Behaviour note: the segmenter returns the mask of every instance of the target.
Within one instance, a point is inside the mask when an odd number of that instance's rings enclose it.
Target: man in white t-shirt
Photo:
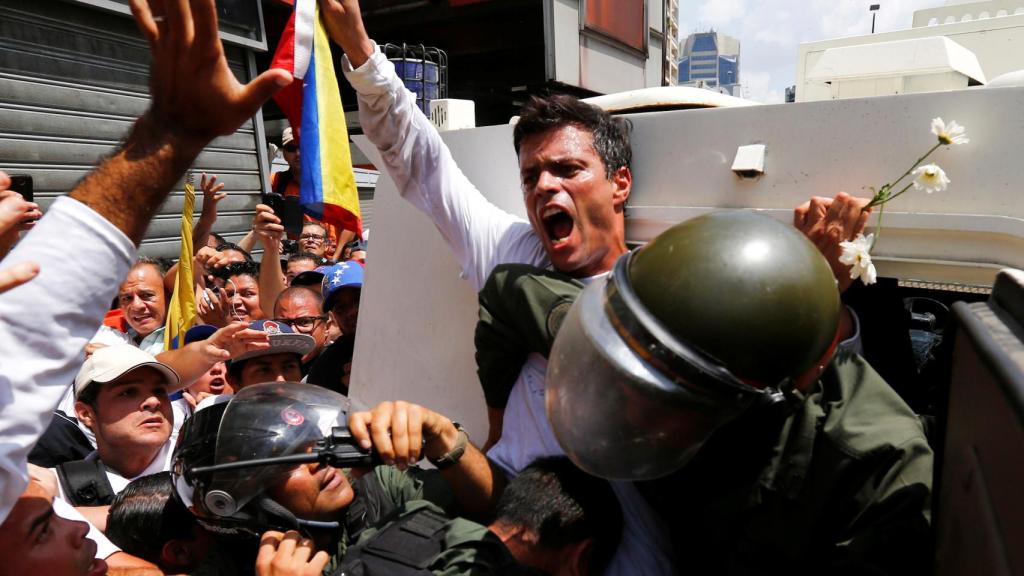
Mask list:
[[[82,461],[62,464],[57,467],[60,497],[76,506],[105,505],[134,478],[167,470],[172,449],[170,441],[173,418],[168,391],[178,388],[179,378],[173,369],[159,362],[151,355],[133,346],[120,345],[100,348],[87,359],[75,379],[76,411],[79,420],[95,434],[97,449]]]

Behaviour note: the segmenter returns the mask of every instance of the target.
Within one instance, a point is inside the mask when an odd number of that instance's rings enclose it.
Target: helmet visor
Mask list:
[[[606,313],[606,278],[589,284],[573,305],[562,324],[550,354],[546,380],[546,411],[557,439],[571,460],[590,473],[610,479],[632,480],[651,479],[666,475],[683,466],[717,427],[736,416],[752,402],[755,395],[727,387],[711,387],[670,379],[652,367],[627,344]]]
[[[318,386],[289,382],[285,383],[266,383],[243,388],[229,403],[220,425],[217,440],[215,464],[221,464],[294,455],[310,452],[325,436],[329,436],[333,427],[347,427],[347,414],[350,408],[349,400],[344,396]],[[216,505],[206,503],[216,515],[232,515],[261,492],[288,477],[297,464],[288,463],[215,472],[210,485],[210,490],[230,497],[215,499]]]

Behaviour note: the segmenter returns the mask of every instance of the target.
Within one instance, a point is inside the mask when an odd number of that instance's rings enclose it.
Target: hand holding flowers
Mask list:
[[[874,195],[864,210],[879,206],[879,220],[874,234],[859,234],[854,240],[841,242],[842,253],[839,259],[841,263],[852,266],[849,277],[854,280],[858,278],[866,285],[876,283],[877,274],[871,259],[870,252],[881,233],[885,204],[905,193],[912,187],[916,190],[923,190],[927,193],[941,192],[947,189],[950,181],[941,167],[934,163],[921,165],[939,146],[954,146],[968,143],[969,139],[965,136],[965,128],[953,121],[946,124],[940,117],[932,120],[931,131],[936,137],[938,142],[933,146],[894,182],[884,184]],[[909,176],[913,179],[894,194],[893,189]]]

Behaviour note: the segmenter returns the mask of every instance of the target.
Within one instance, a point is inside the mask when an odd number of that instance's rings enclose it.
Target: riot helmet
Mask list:
[[[546,409],[556,437],[568,456],[584,470],[610,479],[650,479],[668,474],[686,464],[714,430],[754,406],[799,401],[796,378],[828,360],[838,338],[840,303],[836,281],[826,260],[800,232],[771,218],[748,211],[710,213],[671,227],[645,246],[620,257],[609,275],[587,286],[568,312],[550,352],[546,388]]]
[[[230,401],[199,410],[184,423],[173,458],[172,473],[178,498],[196,515],[203,526],[218,533],[258,535],[269,529],[336,528],[339,524],[298,518],[266,493],[269,488],[286,479],[295,467],[304,463],[321,462],[334,467],[369,466],[379,462],[374,454],[359,447],[348,430],[347,419],[352,404],[345,396],[317,386],[290,382],[274,382],[249,386],[239,391]]]

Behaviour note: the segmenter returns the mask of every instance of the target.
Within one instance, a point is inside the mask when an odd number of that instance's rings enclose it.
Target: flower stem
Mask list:
[[[881,203],[879,210],[879,216],[874,237],[872,241],[871,247],[869,248],[869,252],[873,251],[875,246],[878,242],[881,236],[882,226],[884,214],[884,208],[885,204]]]
[[[913,164],[911,166],[907,171],[900,176],[897,180],[892,183],[892,187],[894,187],[907,176],[922,162],[929,156],[938,148],[943,145],[941,142],[938,142]]]
[[[895,194],[889,197],[888,199],[881,203],[882,206],[889,201],[890,201],[905,193],[914,183],[908,183],[905,187]]]

